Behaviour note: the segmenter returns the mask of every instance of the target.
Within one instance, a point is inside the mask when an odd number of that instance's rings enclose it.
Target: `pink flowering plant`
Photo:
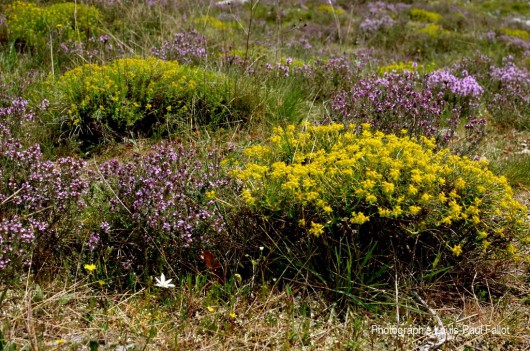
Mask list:
[[[15,97],[7,107],[0,107],[0,275],[31,265],[38,270],[45,264],[52,265],[58,257],[53,254],[60,250],[63,254],[73,250],[77,250],[76,235],[80,235],[79,214],[85,205],[84,198],[88,189],[87,175],[84,169],[84,161],[70,157],[62,158],[52,161],[44,159],[38,144],[24,146],[23,139],[30,137],[23,129],[35,122],[37,112],[30,108],[27,101]]]
[[[406,129],[411,135],[420,136],[435,137],[439,144],[445,145],[454,138],[457,129],[464,123],[468,134],[474,133],[479,135],[483,135],[483,127],[485,120],[478,117],[480,102],[483,89],[476,80],[465,72],[459,77],[448,71],[441,70],[430,73],[421,74],[415,71],[405,70],[401,72],[385,72],[382,77],[374,75],[360,80],[348,90],[340,91],[334,96],[332,108],[338,119],[344,122],[363,123],[369,123],[372,127],[387,133],[399,133],[401,129]]]
[[[164,143],[154,147],[148,154],[134,154],[128,162],[112,159],[98,166],[100,179],[93,185],[94,199],[90,210],[99,214],[98,218],[100,222],[90,238],[90,247],[94,255],[120,264],[112,267],[118,272],[146,272],[151,275],[157,273],[160,267],[170,265],[175,272],[180,269],[187,270],[197,262],[200,250],[213,247],[226,239],[226,225],[224,215],[218,203],[218,195],[224,192],[229,183],[219,165],[220,152],[211,149],[204,157],[198,150],[173,143]]]

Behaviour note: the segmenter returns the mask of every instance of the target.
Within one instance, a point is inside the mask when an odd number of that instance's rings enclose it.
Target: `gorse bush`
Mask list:
[[[98,214],[90,217],[95,230],[86,243],[96,259],[100,259],[107,263],[107,269],[117,274],[131,272],[155,274],[169,265],[173,270],[190,270],[198,260],[200,249],[210,249],[222,242],[227,243],[225,220],[217,204],[217,199],[227,186],[229,182],[219,166],[220,153],[214,150],[203,156],[198,150],[173,143],[164,143],[155,147],[147,154],[134,154],[130,162],[108,161],[99,166],[100,180],[92,183],[93,199],[88,208],[89,213]]]
[[[154,133],[166,133],[175,131],[179,126],[211,125],[246,120],[253,111],[252,100],[247,98],[253,92],[243,89],[235,91],[235,83],[223,74],[215,73],[202,69],[180,65],[174,61],[165,61],[154,58],[143,59],[134,58],[117,60],[107,65],[84,65],[67,72],[55,82],[49,82],[49,86],[57,92],[57,111],[66,110],[66,116],[60,116],[69,134],[79,136],[81,140],[90,143],[98,143],[107,138],[121,137],[135,135],[148,136]]]
[[[274,240],[297,242],[312,237],[321,237],[320,260],[329,255],[321,251],[329,242],[350,236],[355,245],[360,247],[361,255],[367,254],[371,242],[379,242],[379,253],[393,247],[398,255],[395,259],[414,267],[432,264],[435,257],[441,256],[440,268],[482,256],[523,258],[522,245],[530,242],[526,219],[526,208],[517,202],[505,178],[495,176],[485,164],[450,154],[448,150],[436,152],[434,140],[421,137],[417,140],[405,135],[399,136],[372,131],[367,123],[359,127],[334,124],[326,126],[304,125],[299,131],[293,126],[278,128],[267,143],[250,147],[245,150],[243,159],[236,162],[232,174],[243,183],[241,197],[251,211],[260,216],[280,233]],[[291,251],[300,250],[293,244]]]
[[[20,1],[16,1],[6,7],[6,13],[9,37],[10,41],[19,41],[21,45],[40,48],[49,43],[52,38],[62,41],[69,40],[84,40],[96,33],[102,19],[102,15],[95,7],[71,2],[54,4],[45,7],[41,7],[31,3]]]

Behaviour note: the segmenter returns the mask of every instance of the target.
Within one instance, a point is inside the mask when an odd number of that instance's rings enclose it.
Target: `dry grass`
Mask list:
[[[264,286],[253,289],[248,285],[238,287],[233,281],[224,286],[201,279],[182,279],[175,289],[161,290],[155,287],[131,293],[111,293],[88,277],[73,283],[57,281],[41,286],[29,281],[7,291],[1,306],[1,330],[4,336],[4,350],[268,350],[412,350],[427,342],[428,327],[433,329],[436,323],[427,306],[440,318],[447,332],[447,338],[441,350],[528,350],[530,343],[530,289],[527,284],[528,276],[515,269],[504,279],[507,293],[501,296],[491,297],[481,289],[461,293],[459,299],[441,304],[434,294],[425,297],[427,307],[414,297],[398,294],[399,306],[398,315],[394,306],[376,306],[376,313],[351,307],[346,311],[338,311],[318,293],[286,288],[280,291],[276,286]],[[420,334],[414,335],[407,329],[399,336],[374,328],[399,327],[405,328],[422,328]]]

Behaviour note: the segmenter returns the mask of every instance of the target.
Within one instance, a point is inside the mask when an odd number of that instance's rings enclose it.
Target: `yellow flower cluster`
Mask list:
[[[442,28],[440,25],[433,23],[419,29],[415,32],[422,34],[425,34],[432,38],[438,38],[444,35],[449,35],[452,33]]]
[[[345,12],[342,8],[334,6],[327,4],[322,4],[317,7],[317,11],[322,12],[333,15],[341,15],[345,14]]]
[[[404,71],[427,73],[432,72],[435,68],[435,64],[432,62],[425,65],[416,63],[411,61],[405,62],[398,62],[400,63],[393,62],[389,65],[379,67],[378,72],[379,75],[382,76],[386,73],[396,72],[397,73],[401,73]]]
[[[417,8],[412,8],[408,11],[412,19],[416,21],[422,22],[433,23],[437,23],[442,19],[442,15],[438,14],[438,13],[425,10]]]
[[[195,17],[194,22],[197,26],[209,28],[219,31],[226,31],[230,29],[230,28],[229,24],[222,21],[214,17],[210,16],[202,16],[197,18],[196,19]],[[237,24],[235,23],[230,23],[235,26]]]
[[[516,241],[525,228],[526,208],[513,198],[513,192],[504,178],[495,176],[487,167],[487,163],[474,161],[450,154],[449,150],[435,151],[435,141],[424,137],[417,140],[407,136],[388,135],[372,131],[368,125],[346,127],[340,124],[317,126],[304,123],[301,128],[290,126],[276,128],[268,143],[250,147],[244,152],[243,161],[235,164],[231,173],[244,183],[243,198],[249,206],[263,213],[281,213],[314,235],[321,235],[335,223],[346,221],[350,224],[361,225],[376,217],[380,223],[391,221],[411,233],[434,231],[442,232],[456,257],[465,251],[470,243],[477,242],[482,249],[500,241],[490,240],[504,235]],[[510,247],[508,254],[518,255],[518,251]]]
[[[501,32],[505,35],[512,37],[521,39],[526,41],[529,37],[529,32],[525,30],[515,29],[505,28],[501,28]]]

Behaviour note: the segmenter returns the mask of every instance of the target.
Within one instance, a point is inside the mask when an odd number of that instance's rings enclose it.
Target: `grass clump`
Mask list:
[[[448,150],[436,152],[434,141],[423,137],[416,140],[405,135],[397,136],[371,131],[368,123],[358,127],[334,124],[326,126],[305,125],[301,130],[289,125],[286,129],[278,127],[268,143],[253,146],[245,150],[243,161],[231,173],[243,183],[241,197],[252,212],[276,229],[275,242],[293,242],[288,249],[299,254],[304,262],[319,261],[312,268],[320,277],[334,277],[333,266],[342,259],[333,260],[329,257],[353,258],[360,261],[383,254],[382,262],[396,260],[403,263],[408,270],[425,273],[425,267],[437,266],[449,269],[454,265],[468,268],[478,259],[508,257],[519,259],[525,258],[522,248],[530,239],[526,229],[526,208],[513,199],[513,193],[505,178],[495,176],[484,164],[450,154]],[[308,240],[318,243],[304,254],[300,252]]]
[[[253,111],[252,99],[247,99],[245,94],[250,95],[249,90],[236,90],[235,83],[225,75],[198,68],[192,68],[173,61],[165,61],[154,58],[132,58],[118,60],[106,65],[84,65],[67,72],[56,81],[48,83],[57,93],[56,111],[66,111],[65,115],[57,114],[68,135],[78,136],[84,144],[96,144],[107,139],[135,136],[150,136],[154,134],[165,134],[177,131],[180,126],[216,125],[248,119]]]

